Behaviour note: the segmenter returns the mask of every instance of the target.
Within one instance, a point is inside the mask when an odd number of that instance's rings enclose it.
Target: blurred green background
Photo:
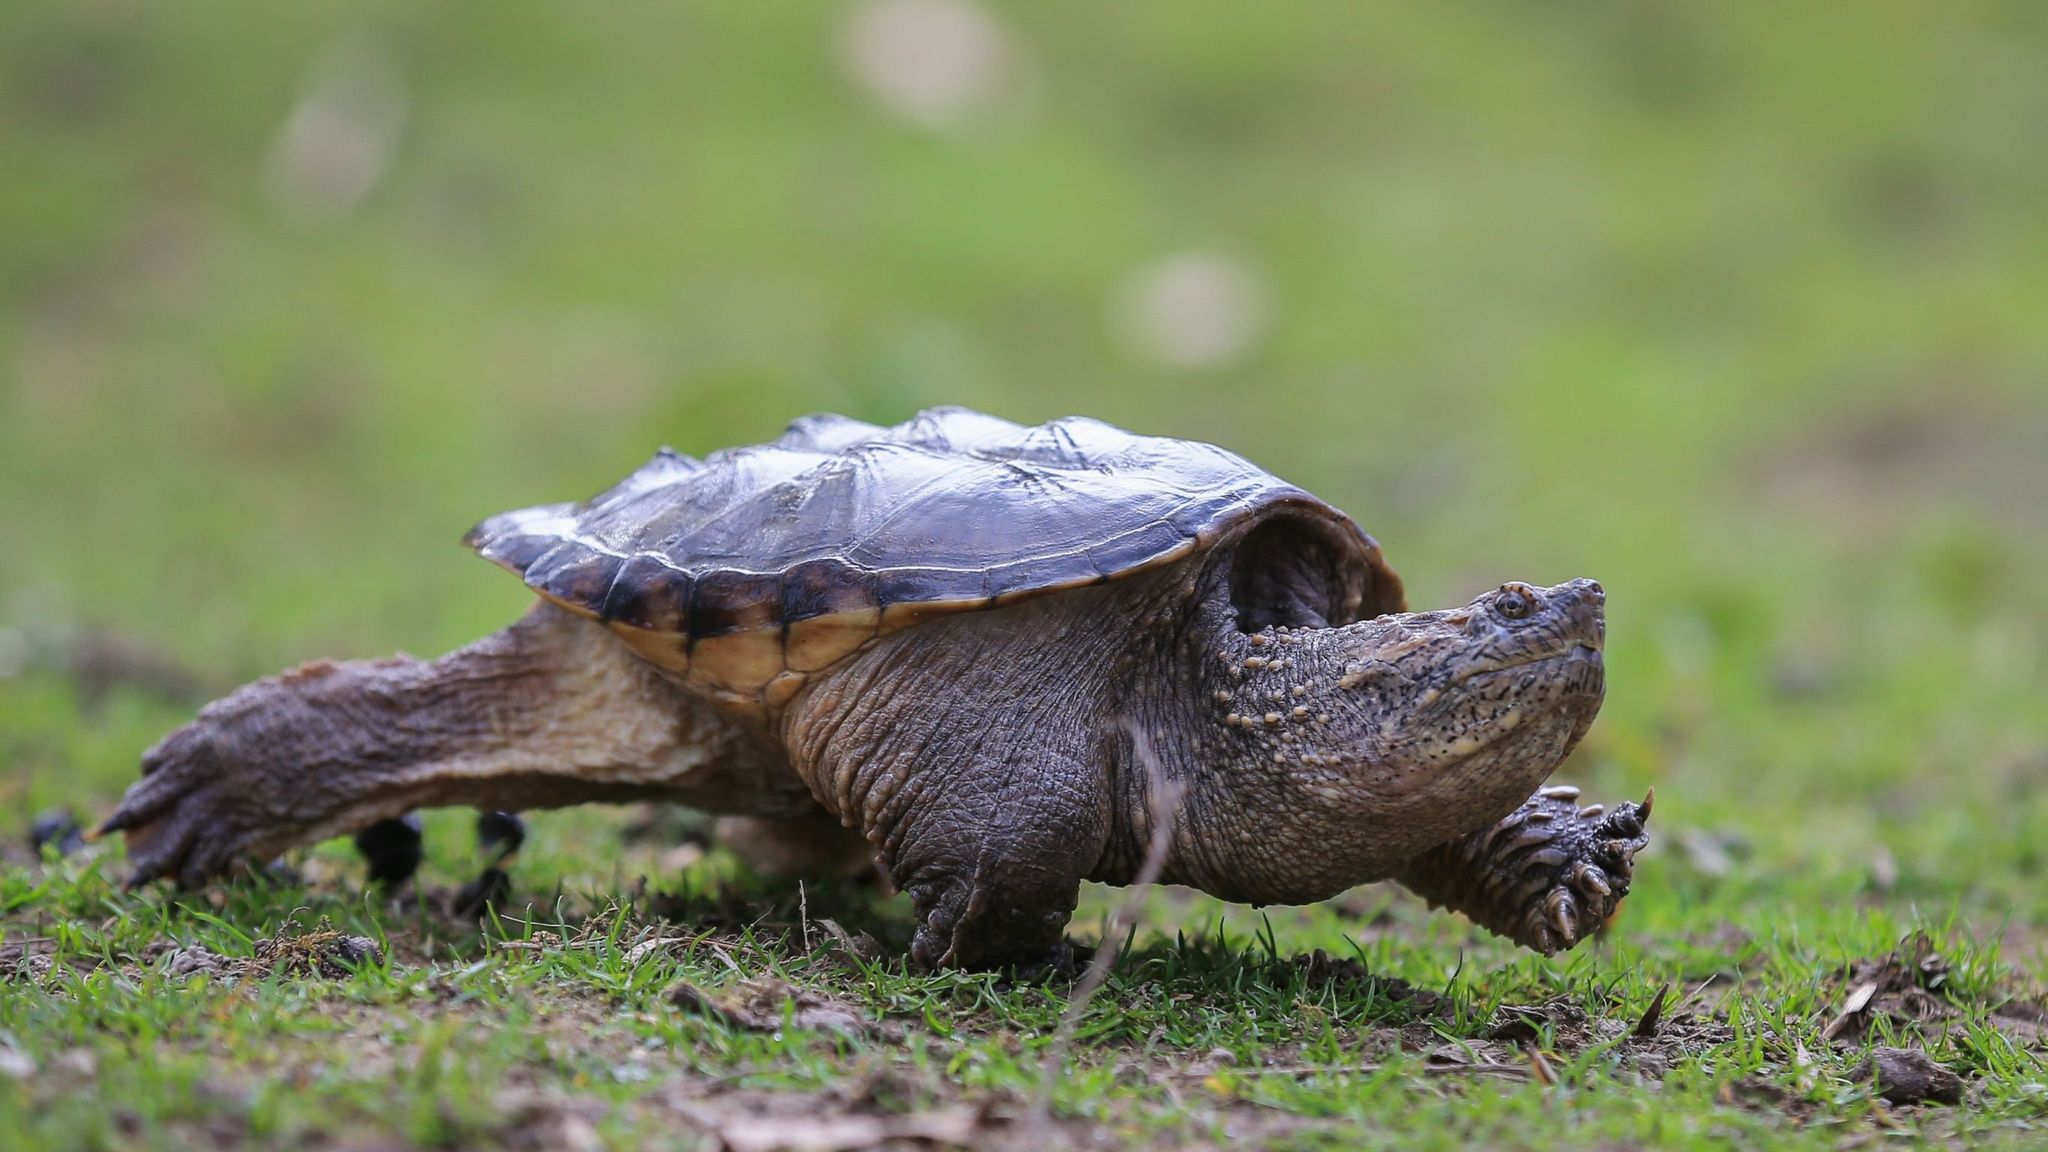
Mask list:
[[[2024,928],[2048,923],[2048,579],[2048,8],[2037,4],[1436,4],[1032,3],[876,0],[851,4],[642,5],[13,3],[0,19],[0,802],[102,808],[133,775],[136,754],[208,692],[311,656],[441,651],[510,620],[525,592],[455,543],[484,514],[600,490],[665,442],[692,453],[764,438],[813,409],[895,422],[930,404],[966,404],[1028,422],[1081,411],[1139,430],[1219,441],[1345,507],[1381,539],[1422,607],[1461,601],[1505,579],[1600,578],[1611,596],[1608,711],[1567,775],[1609,791],[1657,786],[1668,835],[1647,922],[1677,924],[1703,895],[1799,868],[1825,886]]]

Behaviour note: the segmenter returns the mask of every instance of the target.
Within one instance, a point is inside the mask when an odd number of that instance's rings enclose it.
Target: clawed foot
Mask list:
[[[142,779],[130,788],[115,811],[93,833],[94,838],[117,832],[125,833],[131,888],[163,876],[194,888],[241,861],[267,859],[293,841],[297,823],[275,795],[236,763],[203,717],[152,748],[142,760]]]
[[[1630,888],[1634,856],[1648,844],[1646,829],[1655,793],[1639,803],[1579,806],[1579,790],[1566,785],[1544,788],[1491,828],[1436,847],[1412,860],[1396,878],[1435,905],[1459,911],[1488,930],[1548,956],[1566,950],[1593,934],[1612,914]]]
[[[132,888],[162,877],[193,888],[245,861],[268,861],[289,847],[361,829],[410,809],[415,799],[377,767],[375,743],[361,741],[351,748],[334,718],[356,694],[343,666],[317,664],[245,686],[204,708],[193,722],[174,732],[142,756],[141,776],[93,835],[125,833]]]
[[[1502,898],[1495,906],[1508,915],[1504,924],[1488,923],[1487,927],[1547,956],[1570,948],[1596,931],[1609,917],[1629,891],[1634,856],[1648,844],[1646,825],[1653,807],[1654,790],[1642,802],[1578,807],[1579,790],[1566,785],[1541,790],[1488,834],[1489,886]]]
[[[913,967],[928,971],[943,968],[1014,971],[1020,980],[1037,981],[1050,974],[1074,970],[1073,949],[1062,935],[1078,892],[1078,882],[1048,898],[1033,899],[1013,889],[996,890],[971,881],[941,882],[925,887],[914,885],[907,888],[918,908],[921,923],[911,943],[910,956]]]

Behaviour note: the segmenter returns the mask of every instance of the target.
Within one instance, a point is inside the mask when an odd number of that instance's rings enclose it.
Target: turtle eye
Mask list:
[[[1505,619],[1518,620],[1527,618],[1533,610],[1533,604],[1530,598],[1519,591],[1505,588],[1496,599],[1493,606],[1496,612]]]

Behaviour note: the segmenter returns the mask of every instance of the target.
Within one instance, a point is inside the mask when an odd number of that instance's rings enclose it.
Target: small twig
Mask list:
[[[800,928],[803,947],[806,953],[810,952],[812,947],[807,908],[807,891],[803,881],[799,878],[799,902]]]
[[[1135,925],[1152,885],[1157,882],[1170,849],[1184,791],[1182,782],[1167,777],[1142,730],[1126,719],[1125,726],[1131,738],[1134,757],[1146,770],[1150,833],[1146,854],[1122,901],[1114,909],[1102,939],[1072,995],[1044,1059],[1039,1089],[1031,1114],[1034,1124],[1050,1120],[1053,1092],[1081,1020],[1093,995],[1105,984],[1125,941],[1127,927]]]
[[[1681,1000],[1678,1006],[1681,1009],[1685,1009],[1695,1001],[1700,999],[1703,993],[1715,983],[1719,978],[1718,976],[1709,976],[1701,981],[1694,989]],[[1725,1006],[1727,998],[1723,997],[1721,1005]],[[1705,1007],[1704,1001],[1701,1001],[1701,1008]]]

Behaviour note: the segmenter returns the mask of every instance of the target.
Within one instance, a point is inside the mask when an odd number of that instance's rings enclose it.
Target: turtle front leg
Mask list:
[[[1064,930],[1078,899],[1081,880],[1096,867],[1109,836],[1110,812],[1101,775],[1034,746],[1029,738],[1043,731],[922,716],[894,724],[865,714],[836,728],[829,752],[820,758],[819,793],[853,816],[879,854],[893,886],[911,897],[919,923],[909,953],[917,968],[1028,969],[1061,962],[1065,954]],[[805,737],[820,729],[801,726]]]
[[[1486,929],[1548,956],[1570,948],[1593,933],[1610,916],[1630,888],[1633,858],[1649,842],[1645,827],[1651,813],[1654,791],[1640,803],[1579,807],[1576,787],[1546,787],[1489,829],[1437,846],[1409,861],[1394,878],[1435,905],[1461,912]]]
[[[1099,859],[1108,833],[1108,818],[1080,774],[1040,763],[1018,771],[999,764],[977,764],[949,776],[953,787],[926,788],[899,818],[879,825],[892,881],[911,897],[920,922],[911,946],[911,960],[921,968],[1036,968],[1065,962],[1064,930],[1078,901],[1080,884]],[[1002,781],[993,787],[979,781]]]
[[[656,797],[696,801],[691,788],[740,781],[768,793],[779,775],[794,805],[811,803],[786,766],[778,773],[746,760],[743,735],[670,686],[597,625],[543,603],[513,626],[437,660],[395,659],[315,664],[247,685],[202,710],[197,719],[144,754],[142,776],[98,831],[126,833],[132,884],[166,876],[192,887],[242,861],[262,861],[289,847],[352,832],[419,807],[458,805],[510,810]]]

